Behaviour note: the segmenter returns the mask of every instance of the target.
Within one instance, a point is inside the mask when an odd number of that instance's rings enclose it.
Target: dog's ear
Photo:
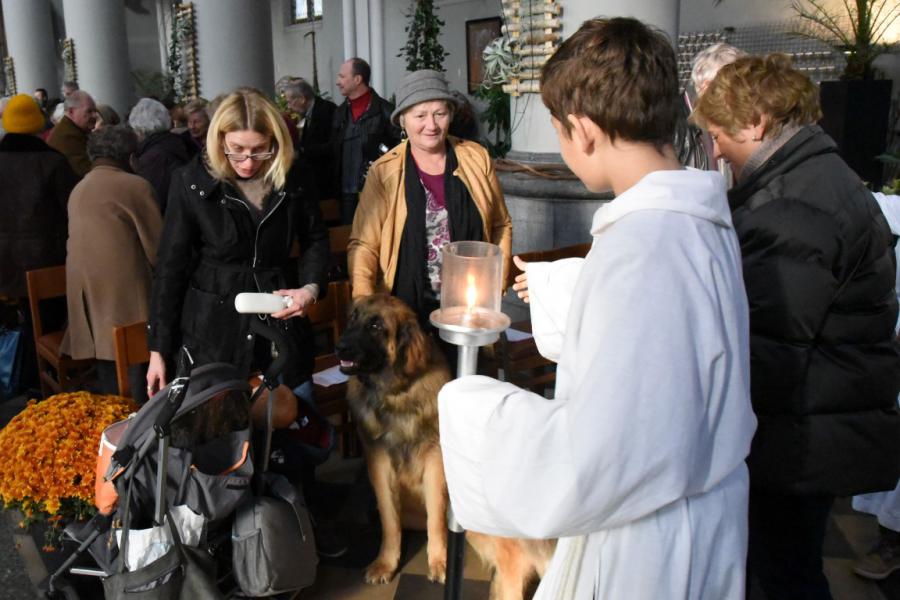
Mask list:
[[[406,375],[411,376],[428,364],[429,347],[427,338],[416,321],[414,317],[404,321],[398,328],[396,336],[396,363],[397,369]]]

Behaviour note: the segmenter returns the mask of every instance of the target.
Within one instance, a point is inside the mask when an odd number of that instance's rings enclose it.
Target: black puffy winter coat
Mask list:
[[[751,397],[759,422],[748,460],[752,486],[775,493],[848,495],[893,488],[900,474],[900,418],[896,401],[900,386],[900,358],[893,333],[898,310],[894,288],[896,268],[891,231],[872,195],[838,155],[834,142],[817,126],[804,127],[755,172],[728,193],[742,252],[744,278],[749,300],[751,343]]]
[[[69,196],[78,179],[64,156],[37,137],[30,135],[7,133],[0,141],[0,295],[23,299],[27,295],[25,272],[32,269],[65,264],[68,221],[67,203]]]
[[[171,357],[184,345],[190,350],[196,366],[212,362],[230,362],[246,375],[252,366],[266,367],[259,363],[260,347],[250,329],[250,321],[258,316],[237,314],[234,307],[235,295],[242,292],[264,292],[316,283],[324,295],[329,251],[328,233],[323,223],[310,170],[305,163],[295,162],[283,189],[272,191],[265,204],[266,209],[258,225],[242,195],[229,183],[213,179],[198,156],[173,175],[158,255],[151,296],[148,344],[150,349]],[[315,357],[309,320],[303,317],[283,321],[268,319],[286,333],[291,357],[284,373],[285,383],[293,387],[309,378]],[[288,258],[295,239],[299,242],[302,254],[298,267]]]

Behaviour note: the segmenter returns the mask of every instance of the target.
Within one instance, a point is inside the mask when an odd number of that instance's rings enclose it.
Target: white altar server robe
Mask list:
[[[561,539],[537,599],[669,600],[667,599],[743,599],[747,532],[748,475],[744,463],[756,425],[749,398],[748,308],[742,277],[740,251],[725,197],[724,181],[718,173],[685,170],[653,173],[595,213],[592,225],[593,244],[587,258],[529,265],[528,271],[533,329],[540,349],[552,357],[559,353],[555,400],[480,375],[458,379],[445,386],[439,397],[441,443],[452,506],[460,523],[467,529],[505,536]]]

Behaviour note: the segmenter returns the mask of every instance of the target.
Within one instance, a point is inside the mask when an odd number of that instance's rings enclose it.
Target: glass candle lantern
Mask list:
[[[502,276],[503,254],[499,246],[485,242],[471,241],[460,241],[445,245],[442,250],[441,295],[440,309],[431,318],[438,324],[461,331],[472,331],[505,329],[509,322],[508,318],[500,311],[503,286]]]

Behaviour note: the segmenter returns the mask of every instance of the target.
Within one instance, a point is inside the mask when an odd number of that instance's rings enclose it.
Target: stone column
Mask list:
[[[125,10],[123,2],[110,2],[106,0],[63,0],[66,36],[73,39],[74,45],[79,87],[91,94],[97,104],[110,104],[119,114],[124,114],[134,103],[134,92],[130,72],[130,63],[126,32]]]
[[[612,193],[596,194],[588,192],[578,180],[551,180],[520,173],[500,172],[499,176],[513,224],[513,253],[557,248],[591,241],[589,227],[597,207],[612,198]],[[512,149],[507,158],[527,165],[544,164],[563,166],[556,134],[551,124],[549,112],[544,106],[539,94],[525,94],[511,101]],[[585,20],[599,16],[632,16],[668,32],[674,43],[678,28],[679,0],[589,0],[564,0],[562,16],[562,37],[566,38],[574,33]],[[504,300],[504,310],[515,320],[528,317],[527,307],[513,294],[507,294]]]
[[[2,4],[8,53],[13,59],[16,74],[17,92],[31,94],[35,88],[43,88],[47,90],[50,97],[59,96],[59,83],[57,73],[57,60],[49,0],[2,0]]]
[[[356,56],[357,51],[356,40],[356,19],[355,0],[343,0],[342,9],[343,41],[343,48],[344,54],[342,62]]]
[[[372,87],[383,97],[389,97],[390,95],[385,88],[385,71],[384,48],[385,44],[384,33],[384,13],[383,0],[369,0],[370,47],[371,67],[372,71],[371,82]]]
[[[577,181],[563,181],[542,179],[522,174],[501,173],[501,179],[514,226],[513,252],[549,249],[590,241],[588,229],[591,217],[599,203],[612,197],[608,194],[591,194]],[[543,104],[539,94],[525,94],[511,101],[512,150],[506,158],[525,163],[562,163],[556,134],[551,124],[549,112]],[[562,15],[562,34],[565,39],[575,32],[585,20],[599,16],[631,16],[653,25],[667,32],[672,39],[676,39],[679,8],[679,0],[604,0],[603,4],[592,0],[565,0]]]
[[[678,28],[679,0],[605,0],[601,3],[594,0],[565,0],[562,14],[562,34],[564,39],[574,33],[584,21],[596,17],[633,17],[659,28],[666,32],[675,44]],[[520,123],[512,135],[512,146],[514,151],[544,153],[549,152],[558,154],[559,148],[555,133],[550,122],[550,115],[537,94],[528,94],[512,100],[513,123]]]
[[[274,67],[270,2],[251,0],[194,0],[197,36],[198,66],[201,96],[210,99],[241,86],[252,86],[270,95],[274,92]]]

